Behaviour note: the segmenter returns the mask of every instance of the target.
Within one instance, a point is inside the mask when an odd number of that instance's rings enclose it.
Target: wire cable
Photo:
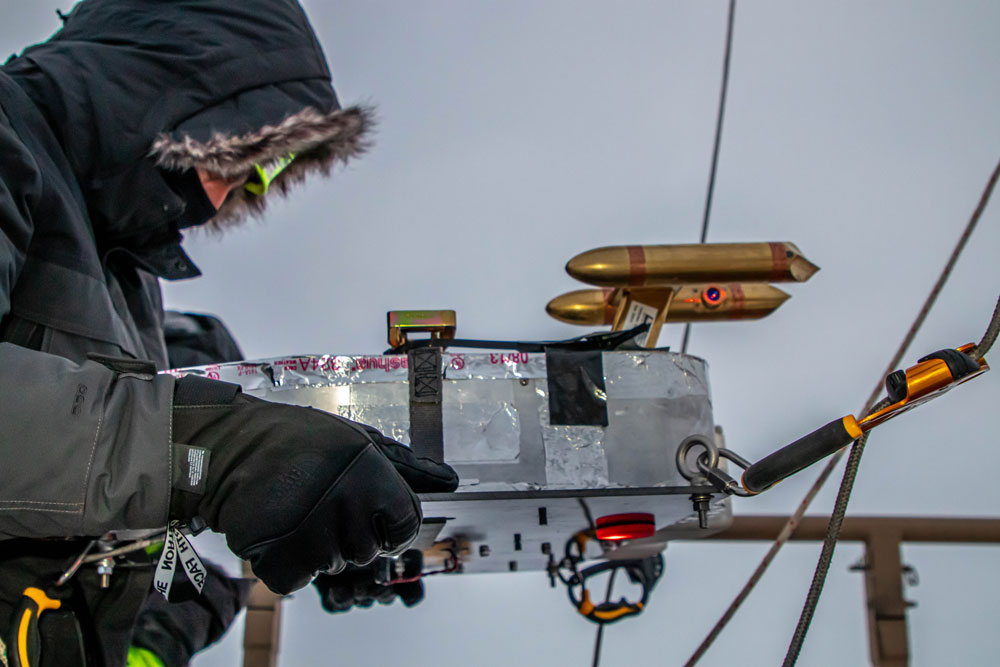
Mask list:
[[[824,586],[832,558],[839,536],[862,454],[871,431],[868,431],[853,444],[828,527],[818,563],[797,625],[783,662],[783,667],[790,667],[796,663]],[[883,399],[872,408],[872,413],[892,404],[888,399]]]
[[[798,658],[825,583],[834,550],[837,543],[858,468],[870,431],[867,431],[853,446],[846,466],[844,475],[824,541],[823,547],[804,606],[783,663],[783,667],[792,667]],[[992,346],[1000,329],[1000,298],[998,301],[985,334],[979,344],[967,354],[977,361],[986,354]],[[888,399],[884,399],[873,407],[872,412],[880,410],[891,404]]]
[[[849,501],[858,467],[870,431],[853,444],[837,497],[819,560],[798,622],[783,663],[783,667],[791,667],[796,663],[824,586],[829,567]],[[942,273],[928,297],[923,308],[903,343],[909,345],[944,285],[984,210],[1000,173],[999,161],[973,214]],[[1000,301],[999,299],[981,342],[969,351],[969,356],[978,361],[990,349],[1000,328]],[[872,412],[885,407],[891,403],[886,399],[875,405]],[[896,367],[898,359],[890,366],[886,374]],[[880,393],[882,387],[877,387],[873,397]]]
[[[803,499],[785,524],[777,537],[747,582],[686,663],[684,667],[692,667],[701,659],[760,580],[780,550],[794,532],[809,506],[832,473],[845,453],[845,448],[832,455]],[[999,161],[987,183],[979,202],[939,277],[884,373],[866,402],[861,414],[869,414],[883,388],[882,379],[897,367],[922,325],[942,288],[947,281],[972,232],[978,223],[1000,175]],[[986,333],[974,352],[982,357],[992,344],[1000,327],[1000,300]]]
[[[991,321],[983,337],[973,350],[968,351],[969,356],[977,361],[983,357],[991,348],[996,340],[997,336],[1000,331],[1000,298],[998,298]]]
[[[723,69],[712,157],[701,230],[700,243],[704,244],[706,242],[714,191],[721,140],[729,78],[735,9],[736,0],[730,0],[729,5],[727,23],[727,30],[723,63]],[[688,322],[685,326],[681,348],[682,353],[686,353],[691,327]]]
[[[597,630],[592,665],[592,667],[599,667],[605,623],[600,623]],[[612,595],[615,578],[618,570],[615,569],[610,572],[608,584],[606,591],[605,603],[610,602]]]
[[[925,320],[929,312],[950,276],[973,231],[976,227],[989,201],[1000,174],[1000,162],[999,160],[986,185],[977,205],[956,244],[938,279],[932,288],[922,307],[907,333],[903,342],[881,376],[883,378],[896,369]],[[874,404],[883,389],[881,378],[870,395],[866,405]]]

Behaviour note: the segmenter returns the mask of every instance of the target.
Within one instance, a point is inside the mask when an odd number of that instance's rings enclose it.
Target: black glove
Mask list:
[[[400,553],[415,539],[422,517],[416,492],[452,491],[457,487],[458,477],[449,466],[416,457],[408,448],[382,436],[375,430],[324,412],[302,407],[273,403],[244,395],[236,385],[188,375],[176,382],[171,439],[196,450],[175,446],[170,518],[184,520],[200,515],[213,530],[226,534],[229,549],[252,564],[254,572],[275,593],[286,594],[304,586],[319,571],[340,572],[348,563],[367,564],[380,555]],[[197,465],[204,453],[197,450],[209,450],[207,465]]]
[[[411,607],[419,603],[424,598],[424,588],[420,579],[412,580],[421,574],[423,566],[423,556],[419,550],[409,549],[401,555],[402,573],[395,573],[396,561],[382,557],[367,566],[349,566],[341,573],[334,575],[319,574],[313,582],[319,594],[322,607],[329,613],[346,612],[356,606],[368,608],[376,601],[384,605],[391,604],[398,596],[406,607]],[[402,579],[402,583],[388,583],[393,579]],[[380,570],[384,568],[385,572],[380,576]]]

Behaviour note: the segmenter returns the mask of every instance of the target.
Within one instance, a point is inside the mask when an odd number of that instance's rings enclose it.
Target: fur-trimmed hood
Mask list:
[[[59,32],[6,64],[4,69],[40,108],[61,143],[83,194],[98,243],[111,239],[147,238],[175,225],[189,204],[161,171],[199,168],[226,177],[249,174],[254,164],[263,164],[294,153],[295,161],[273,181],[267,196],[258,198],[237,187],[213,222],[234,221],[261,210],[272,190],[283,193],[314,170],[322,173],[364,151],[372,122],[370,110],[357,107],[341,109],[322,50],[297,0],[85,0],[76,5]]]
[[[308,174],[319,172],[327,176],[333,166],[361,154],[367,147],[367,134],[372,124],[372,112],[366,108],[355,106],[323,114],[310,106],[288,116],[278,123],[241,135],[215,134],[203,142],[183,133],[179,139],[165,132],[154,141],[150,154],[161,168],[176,170],[199,168],[228,179],[246,177],[257,164],[266,164],[287,155],[295,155],[295,159],[272,181],[266,196],[256,196],[240,186],[233,190],[215,217],[210,221],[213,226],[220,227],[262,212],[270,196],[277,192],[284,197],[292,186],[304,180]]]

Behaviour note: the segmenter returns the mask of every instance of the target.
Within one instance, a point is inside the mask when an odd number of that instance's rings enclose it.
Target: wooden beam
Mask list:
[[[899,548],[903,542],[934,543],[1000,543],[1000,519],[916,517],[845,517],[838,541],[860,541],[865,545],[864,570],[868,635],[871,663],[876,667],[908,667],[909,654],[906,612],[911,604],[903,598],[903,581],[904,569]],[[717,540],[774,540],[786,523],[788,517],[776,516],[749,515],[735,517],[731,527],[702,539]],[[826,537],[829,517],[804,517],[792,534],[790,540],[821,541]]]

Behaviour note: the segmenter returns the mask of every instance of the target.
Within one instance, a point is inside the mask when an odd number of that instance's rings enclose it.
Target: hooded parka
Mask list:
[[[172,376],[150,372],[167,368],[159,279],[195,278],[200,273],[181,248],[182,230],[201,223],[225,224],[262,209],[266,199],[237,188],[216,215],[196,176],[195,167],[224,178],[242,178],[256,165],[294,154],[294,160],[270,186],[281,194],[311,171],[322,171],[361,152],[369,119],[365,109],[340,109],[323,54],[303,11],[295,0],[86,0],[75,7],[56,34],[0,67],[0,631],[7,626],[11,609],[24,587],[61,570],[75,547],[60,540],[165,526],[170,501]],[[107,665],[123,665],[135,616],[150,587],[151,568],[136,568],[114,574],[110,590],[99,590],[92,570],[78,575],[97,625],[103,658]],[[87,358],[94,353],[120,359],[153,361],[151,366]]]

